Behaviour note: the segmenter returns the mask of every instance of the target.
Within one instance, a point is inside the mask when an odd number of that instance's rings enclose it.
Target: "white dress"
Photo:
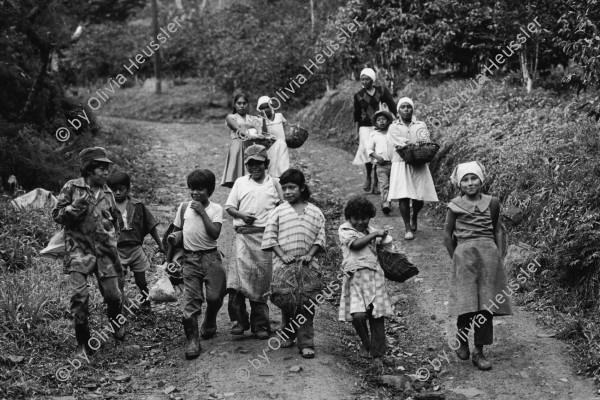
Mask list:
[[[388,201],[405,198],[417,200],[435,202],[439,201],[435,189],[434,183],[429,169],[427,164],[420,166],[413,166],[404,162],[398,153],[394,150],[392,160],[392,164],[390,178],[390,187],[388,197]],[[387,137],[390,145],[393,150],[398,145],[402,146],[409,142],[414,143],[418,141],[430,141],[430,135],[424,122],[418,120],[414,119],[408,126],[400,120],[395,121],[388,129]]]
[[[359,136],[359,146],[356,153],[353,161],[353,165],[363,165],[371,162],[368,152],[368,145],[370,134],[373,129],[373,126],[363,126],[359,128],[358,134]]]
[[[269,157],[270,163],[267,173],[272,177],[279,178],[289,167],[289,157],[288,148],[286,143],[284,126],[287,122],[281,113],[275,113],[273,121],[267,120],[267,125],[268,133],[276,139],[276,140],[267,152]]]

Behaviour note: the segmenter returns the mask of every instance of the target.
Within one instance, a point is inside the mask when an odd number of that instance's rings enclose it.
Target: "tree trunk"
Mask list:
[[[314,34],[315,19],[314,10],[314,0],[310,0],[311,18],[311,34],[315,35]]]
[[[46,49],[40,49],[40,60],[42,65],[38,74],[30,91],[26,102],[23,108],[20,113],[19,118],[20,120],[24,120],[32,110],[34,101],[42,86],[47,70],[50,60],[50,51]]]
[[[533,78],[529,70],[528,61],[528,57],[527,48],[524,44],[522,51],[520,53],[520,60],[522,73],[524,84],[528,94],[532,91],[533,82]]]
[[[159,47],[154,56],[154,61],[155,85],[155,94],[162,94],[161,69],[161,52]],[[158,12],[157,0],[152,0],[151,5],[152,3],[153,27],[153,37],[155,38],[159,35]]]

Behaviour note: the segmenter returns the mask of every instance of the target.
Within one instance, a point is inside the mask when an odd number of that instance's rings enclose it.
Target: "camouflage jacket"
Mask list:
[[[117,247],[117,239],[121,230],[122,218],[117,208],[113,193],[105,184],[96,199],[94,194],[83,178],[78,178],[67,182],[61,190],[56,207],[51,211],[54,221],[64,226],[65,234],[65,259],[64,272],[69,273],[73,271],[88,274],[98,272],[98,278],[114,277],[119,275],[121,268]],[[86,192],[90,197],[88,206],[80,211],[75,210],[70,206],[77,198],[85,196]]]

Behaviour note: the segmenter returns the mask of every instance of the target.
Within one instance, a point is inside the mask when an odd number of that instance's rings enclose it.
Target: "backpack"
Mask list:
[[[171,263],[166,267],[166,272],[172,285],[175,286],[182,284],[183,282],[182,266],[177,263]],[[168,251],[171,244],[169,244],[168,239],[169,235],[174,232],[175,226],[173,222],[172,222],[167,229],[163,235],[162,242],[164,248]],[[181,203],[180,209],[181,231],[183,231],[184,221],[184,215],[188,208],[190,203],[189,202]],[[183,252],[183,242],[181,241],[179,245],[175,245],[176,248],[180,248],[180,251],[176,252],[173,257],[173,261],[179,258]]]
[[[502,236],[503,238],[502,242],[504,251],[501,255],[502,260],[505,256],[507,251],[507,234],[505,225],[500,220],[500,210],[499,199],[493,196],[490,205],[490,209],[492,220],[493,228],[495,232],[498,222],[500,224],[503,234]]]
[[[166,230],[163,235],[162,241],[163,247],[166,251],[170,245],[169,245],[168,241],[168,237],[174,230],[176,226],[175,226],[173,222],[172,221]],[[181,203],[180,212],[181,225],[181,230],[183,230],[184,219],[184,215],[187,210],[189,206],[189,201],[184,207],[185,202]]]

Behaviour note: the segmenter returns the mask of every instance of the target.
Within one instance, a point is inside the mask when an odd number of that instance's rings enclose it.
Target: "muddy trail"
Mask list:
[[[442,223],[426,205],[421,217],[415,239],[409,242],[404,240],[396,203],[390,216],[377,215],[373,224],[377,226],[392,226],[391,234],[397,246],[405,250],[420,270],[420,274],[403,284],[389,283],[388,287],[397,315],[386,323],[390,353],[383,368],[373,367],[357,358],[357,338],[351,325],[338,322],[336,302],[326,302],[315,318],[316,359],[303,360],[295,349],[277,349],[276,341],[259,341],[247,332],[243,337],[231,336],[226,301],[219,314],[217,336],[202,342],[203,352],[197,360],[187,361],[184,357],[185,337],[180,323],[182,294],[177,303],[155,304],[153,315],[136,317],[129,326],[130,335],[122,346],[122,362],[113,367],[115,374],[123,373],[131,377],[115,394],[116,398],[133,399],[327,399],[411,398],[434,399],[595,399],[596,390],[591,379],[584,379],[575,375],[566,344],[548,336],[535,322],[535,314],[517,305],[512,316],[494,319],[495,344],[486,349],[486,354],[494,365],[491,371],[479,371],[468,361],[459,361],[447,340],[454,335],[455,320],[447,316],[446,307],[450,260],[443,245]],[[175,214],[176,206],[189,198],[185,175],[197,167],[211,169],[220,181],[229,138],[224,124],[167,124],[119,120],[141,130],[153,146],[145,161],[158,172],[160,184],[154,191],[160,204],[150,204],[150,208],[161,223],[159,231],[164,230]],[[311,172],[309,184],[343,201],[350,195],[362,192],[363,169],[351,165],[353,154],[310,139],[301,149],[292,151],[292,165]],[[233,231],[230,217],[226,214],[219,245],[228,263],[233,247]],[[403,376],[412,375],[412,385],[408,379],[397,382],[407,390],[379,384],[377,379],[381,374]],[[211,200],[224,206],[229,190],[218,186]],[[281,319],[278,309],[270,304],[271,328],[279,328]],[[154,265],[149,274],[150,285],[156,280]],[[128,293],[135,294],[133,280],[128,283]],[[378,196],[369,195],[370,200],[379,205]],[[82,398],[95,398],[92,392]],[[103,119],[109,125],[112,119]]]

